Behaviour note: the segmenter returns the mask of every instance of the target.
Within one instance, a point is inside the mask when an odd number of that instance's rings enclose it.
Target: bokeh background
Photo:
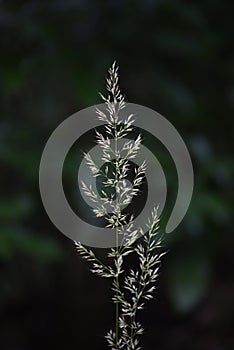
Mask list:
[[[0,350],[63,349],[106,349],[104,334],[114,323],[114,309],[110,301],[111,295],[109,283],[90,274],[86,263],[79,258],[71,241],[58,232],[47,216],[41,203],[38,185],[38,171],[41,153],[50,134],[66,117],[83,108],[100,102],[97,91],[104,91],[104,79],[107,69],[115,59],[120,66],[121,86],[129,102],[141,104],[156,110],[173,123],[185,141],[191,154],[195,175],[194,196],[189,210],[182,224],[171,234],[166,236],[165,245],[169,252],[164,258],[155,301],[151,302],[140,318],[146,329],[142,344],[145,350],[168,349],[230,350],[234,348],[234,292],[233,184],[234,166],[233,157],[234,67],[233,22],[234,2],[226,0],[199,0],[195,1],[159,0],[46,0],[0,0],[0,169]],[[168,204],[162,216],[165,221],[172,209],[177,188],[176,172],[169,156],[160,146],[157,151],[167,177],[169,192]],[[66,172],[67,183],[72,178],[74,169],[71,163]],[[101,249],[97,254],[106,255]]]

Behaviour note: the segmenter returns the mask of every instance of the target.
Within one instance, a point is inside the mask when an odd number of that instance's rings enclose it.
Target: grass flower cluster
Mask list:
[[[96,217],[105,217],[108,227],[115,230],[116,243],[115,248],[111,248],[108,254],[110,264],[103,263],[95,254],[93,250],[84,246],[79,242],[75,242],[77,250],[83,258],[90,262],[92,272],[97,275],[112,280],[112,289],[114,294],[112,299],[115,304],[115,328],[110,330],[106,336],[107,343],[111,349],[140,350],[139,338],[143,333],[143,328],[137,318],[138,312],[144,308],[146,302],[153,298],[161,258],[164,253],[160,253],[161,243],[161,237],[159,233],[159,219],[157,213],[157,208],[153,208],[151,216],[148,220],[147,227],[148,231],[144,235],[143,229],[134,229],[134,215],[123,214],[123,208],[130,204],[134,196],[138,196],[145,177],[146,165],[145,161],[134,170],[133,179],[130,185],[127,179],[129,174],[132,170],[129,163],[136,158],[141,146],[142,139],[140,133],[133,141],[126,138],[133,131],[134,117],[131,113],[124,121],[120,117],[120,113],[126,106],[126,101],[119,88],[118,81],[118,67],[115,62],[109,70],[109,75],[106,81],[107,97],[100,94],[105,104],[105,113],[99,109],[96,110],[98,119],[105,125],[105,134],[96,131],[96,141],[102,151],[102,160],[105,164],[104,169],[100,169],[88,153],[84,155],[88,168],[94,177],[101,177],[103,188],[99,197],[91,186],[82,181],[82,188],[85,194],[94,204],[93,212]],[[132,269],[127,270],[124,265],[125,257],[131,254],[136,254],[138,263],[136,270]],[[126,139],[123,145],[119,146],[119,139]]]

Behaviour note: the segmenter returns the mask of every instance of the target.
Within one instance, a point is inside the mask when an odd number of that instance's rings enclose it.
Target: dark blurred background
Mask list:
[[[169,252],[163,261],[156,298],[139,317],[147,331],[143,339],[143,350],[178,349],[234,350],[234,241],[232,217],[234,164],[233,159],[234,65],[234,2],[226,0],[179,1],[175,0],[118,0],[35,0],[31,1],[1,0],[0,5],[0,91],[0,168],[0,342],[0,350],[63,349],[107,349],[103,335],[114,323],[114,309],[110,301],[111,295],[109,283],[90,274],[86,263],[79,258],[71,241],[60,233],[50,221],[41,203],[38,185],[38,171],[41,154],[47,139],[60,122],[76,111],[100,102],[98,91],[104,91],[104,79],[107,69],[115,59],[120,66],[121,86],[129,102],[141,104],[156,110],[173,123],[187,144],[194,165],[195,185],[192,203],[182,224],[171,234],[167,235],[165,245]],[[170,193],[177,193],[177,178],[169,156],[159,147],[158,152],[163,160]],[[173,205],[170,197],[162,218],[167,218]],[[71,166],[67,171],[68,180],[74,170]],[[105,252],[100,250],[101,257]]]

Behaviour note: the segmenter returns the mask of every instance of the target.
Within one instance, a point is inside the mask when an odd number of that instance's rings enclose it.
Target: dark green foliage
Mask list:
[[[233,294],[234,241],[232,220],[234,167],[233,156],[234,69],[233,24],[234,2],[229,0],[219,1],[204,0],[190,2],[173,0],[159,1],[55,0],[9,1],[3,0],[0,4],[0,181],[0,289],[1,329],[0,346],[1,350],[42,349],[103,348],[104,344],[98,337],[109,325],[111,312],[101,291],[109,289],[94,283],[83,265],[79,266],[71,243],[52,226],[41,204],[38,186],[38,171],[41,153],[50,134],[61,121],[78,110],[100,102],[97,91],[102,90],[104,73],[115,58],[121,68],[121,86],[129,101],[149,106],[165,116],[173,123],[187,144],[193,161],[195,176],[194,196],[188,214],[176,231],[165,238],[170,252],[165,258],[162,272],[159,302],[152,306],[152,317],[146,322],[157,319],[150,327],[154,331],[145,349],[232,349],[234,345],[232,317],[233,313]],[[167,207],[163,214],[162,223],[166,221],[174,204],[177,188],[176,169],[166,150],[158,142],[158,157],[164,169],[168,184]],[[70,168],[65,170],[67,184],[74,176]],[[97,323],[103,313],[103,325]],[[76,182],[70,192],[72,197]]]

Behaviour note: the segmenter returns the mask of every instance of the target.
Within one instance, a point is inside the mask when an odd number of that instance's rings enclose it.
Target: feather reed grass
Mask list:
[[[89,170],[94,177],[102,176],[103,184],[102,196],[98,196],[91,186],[82,181],[82,189],[87,197],[94,203],[93,213],[97,217],[105,217],[107,226],[115,230],[116,247],[111,249],[107,256],[111,261],[108,265],[103,262],[95,255],[94,251],[79,242],[75,242],[76,248],[80,255],[91,264],[91,271],[98,276],[111,279],[112,283],[113,296],[112,300],[115,305],[115,328],[108,331],[106,338],[108,346],[112,349],[119,350],[140,350],[139,337],[143,334],[144,330],[138,319],[138,312],[143,309],[147,301],[152,299],[156,288],[155,283],[157,279],[162,255],[161,250],[162,237],[159,233],[159,220],[156,207],[152,209],[152,213],[147,224],[148,232],[144,234],[143,230],[133,228],[134,216],[123,215],[122,208],[130,203],[133,197],[139,195],[140,187],[144,180],[146,165],[145,161],[135,169],[134,177],[130,186],[127,180],[130,169],[130,162],[136,158],[141,146],[142,138],[140,134],[133,140],[126,139],[123,146],[119,147],[119,140],[126,138],[134,129],[134,115],[130,115],[123,121],[120,117],[120,113],[126,106],[126,101],[119,88],[118,82],[119,78],[118,67],[115,62],[110,68],[106,82],[107,96],[100,95],[105,104],[105,113],[97,108],[97,118],[105,124],[105,135],[96,130],[96,141],[102,151],[102,160],[106,163],[104,171],[100,169],[88,153],[84,155]],[[127,270],[124,266],[124,259],[131,254],[136,254],[138,263],[137,268]],[[110,139],[115,141],[113,147]],[[111,194],[107,191],[112,188]]]

